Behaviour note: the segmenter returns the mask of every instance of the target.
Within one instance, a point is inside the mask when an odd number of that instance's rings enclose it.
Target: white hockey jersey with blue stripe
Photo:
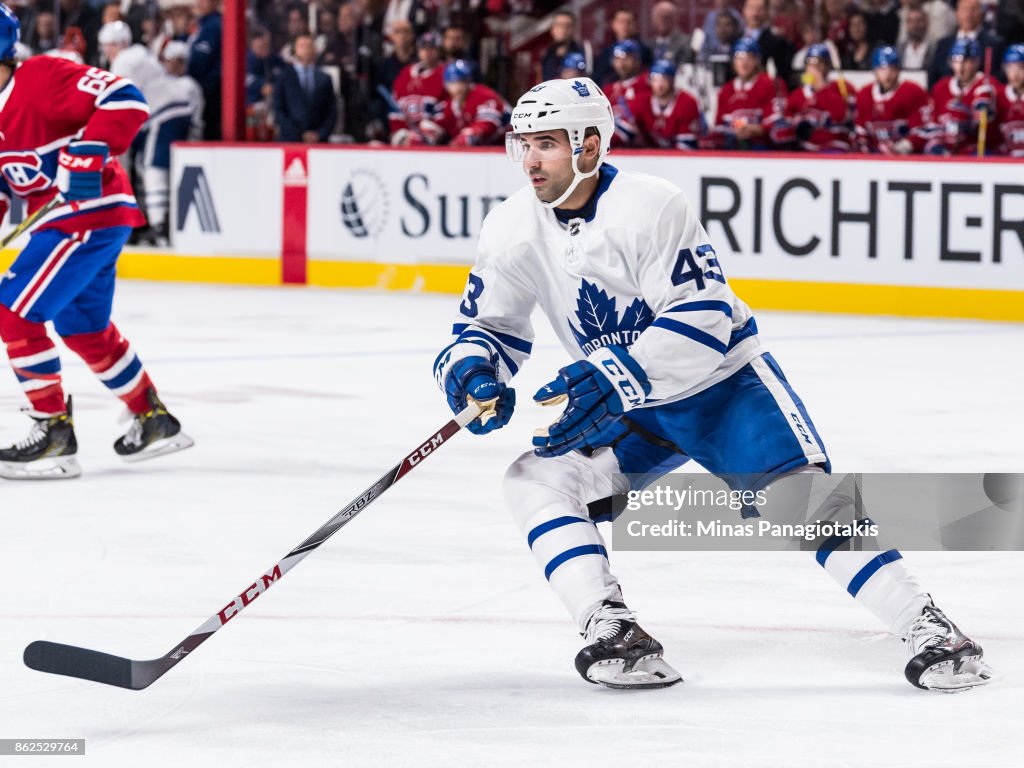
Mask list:
[[[611,343],[625,347],[645,370],[653,387],[645,408],[691,396],[730,376],[763,352],[751,312],[729,287],[708,236],[683,192],[670,182],[651,175],[623,172],[606,164],[601,167],[598,189],[588,205],[570,219],[539,204],[531,187],[524,187],[490,211],[482,226],[477,259],[469,277],[449,344],[435,361],[435,375],[441,387],[449,367],[460,358],[482,354],[496,360],[502,381],[511,379],[530,355],[534,334],[529,317],[538,303],[572,359],[583,359]]]

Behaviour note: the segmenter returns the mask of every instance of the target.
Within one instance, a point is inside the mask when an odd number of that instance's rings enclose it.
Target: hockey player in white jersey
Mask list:
[[[481,435],[508,424],[516,402],[510,381],[530,354],[534,335],[529,316],[539,304],[573,360],[533,397],[543,404],[566,405],[560,419],[534,438],[534,449],[511,464],[505,479],[505,499],[547,580],[569,611],[586,641],[574,664],[585,680],[619,688],[665,687],[680,681],[680,674],[662,658],[663,647],[638,625],[611,570],[604,543],[587,504],[628,490],[623,474],[658,476],[693,459],[734,487],[749,488],[756,479],[830,470],[826,451],[803,405],[775,361],[761,345],[749,307],[731,291],[706,232],[682,192],[670,182],[649,175],[621,172],[604,161],[615,128],[610,104],[592,79],[545,81],[522,96],[515,107],[507,147],[531,182],[487,214],[451,341],[435,359],[434,373],[453,410],[465,408],[468,397],[495,405],[468,428]],[[987,683],[992,677],[980,649],[940,611],[910,573],[898,552],[841,551],[833,539],[820,546],[816,559],[840,584],[909,647],[905,677],[916,687],[955,692]]]
[[[155,245],[168,245],[168,233],[170,149],[172,142],[189,139],[193,122],[202,108],[201,100],[197,101],[188,82],[170,75],[148,48],[140,44],[132,44],[132,32],[123,20],[106,23],[100,30],[98,39],[111,72],[132,80],[142,92],[150,107],[150,116],[133,143],[131,153],[142,182],[146,215],[151,230],[145,235]]]

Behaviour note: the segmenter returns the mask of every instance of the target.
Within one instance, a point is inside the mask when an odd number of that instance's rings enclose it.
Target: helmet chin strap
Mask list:
[[[579,154],[574,154],[572,158],[572,165],[574,173],[574,178],[564,193],[555,200],[550,202],[541,201],[541,204],[547,208],[552,209],[557,207],[569,198],[581,181],[597,174],[604,157],[601,157],[593,170],[587,173],[582,173],[579,169],[578,164]]]

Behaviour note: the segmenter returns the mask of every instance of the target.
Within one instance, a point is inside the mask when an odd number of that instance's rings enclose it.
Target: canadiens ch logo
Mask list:
[[[36,152],[8,152],[0,153],[0,171],[15,195],[24,197],[32,193],[44,190],[51,186],[53,180],[43,172],[43,160]]]
[[[597,349],[610,345],[617,345],[628,348],[652,322],[654,318],[652,311],[642,298],[636,298],[627,306],[620,317],[617,307],[617,298],[584,279],[578,293],[576,317],[580,328],[574,326],[571,319],[566,320],[583,353],[587,356]]]

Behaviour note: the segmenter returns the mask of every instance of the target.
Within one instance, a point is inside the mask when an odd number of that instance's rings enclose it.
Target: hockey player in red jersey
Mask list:
[[[642,52],[638,43],[630,38],[616,44],[613,49],[612,65],[619,79],[608,86],[606,95],[612,106],[615,123],[615,133],[612,146],[627,146],[634,143],[637,137],[636,117],[632,111],[635,103],[649,100],[651,93],[648,77],[642,66]]]
[[[736,75],[734,79],[725,83],[719,92],[714,133],[714,145],[728,149],[767,149],[770,145],[768,133],[774,122],[780,118],[787,93],[784,85],[761,70],[761,50],[756,40],[748,37],[740,39],[733,48],[733,65]]]
[[[117,258],[133,227],[144,223],[125,172],[115,158],[125,151],[150,112],[139,90],[127,79],[61,58],[38,56],[19,64],[14,60],[19,34],[18,21],[5,6],[0,5],[0,218],[7,213],[12,195],[26,200],[29,216],[60,196],[60,204],[40,217],[28,243],[0,281],[0,338],[30,407],[26,410],[35,423],[28,438],[0,452],[0,477],[11,479],[70,478],[80,475],[70,398],[65,402],[59,355],[44,325],[50,321],[68,348],[81,356],[108,389],[126,404],[134,419],[127,434],[115,441],[114,450],[126,460],[138,460],[189,447],[193,442],[180,432],[180,423],[166,411],[137,355],[110,320]]]
[[[999,92],[997,112],[1001,142],[998,148],[999,153],[1013,157],[1024,157],[1024,44],[1016,44],[1007,48],[1003,57],[1003,65],[1007,83]]]
[[[962,38],[955,41],[950,51],[949,62],[954,75],[941,79],[932,90],[932,126],[924,152],[942,155],[975,155],[978,150],[978,135],[981,111],[988,111],[986,146],[993,149],[998,145],[999,133],[995,111],[997,82],[980,71],[982,48],[978,42],[969,38]]]
[[[786,103],[784,119],[778,121],[772,126],[771,139],[779,146],[796,145],[809,152],[849,152],[853,144],[852,119],[856,96],[855,89],[842,79],[830,83],[831,54],[824,44],[814,44],[808,49],[802,86],[790,93]]]
[[[451,146],[461,147],[495,143],[503,138],[504,131],[511,108],[503,97],[485,85],[473,83],[472,70],[466,61],[459,59],[448,64],[444,70],[444,82],[448,98],[439,104],[437,117],[424,119],[420,124],[420,133],[432,144],[447,143]]]
[[[443,76],[444,64],[441,58],[441,41],[438,33],[428,32],[420,36],[417,42],[418,61],[408,65],[400,71],[393,85],[389,123],[392,145],[406,146],[427,143],[420,130],[420,123],[425,119],[433,118],[440,102],[445,96]]]
[[[901,62],[898,52],[892,46],[884,46],[873,50],[871,63],[876,77],[875,83],[860,90],[856,99],[856,129],[858,145],[862,152],[888,154],[909,154],[915,150],[915,143],[923,147],[923,140],[918,137],[928,113],[930,102],[927,91],[910,81],[900,82]]]
[[[698,141],[703,132],[704,121],[697,100],[688,93],[675,88],[676,67],[670,60],[659,60],[652,65],[649,80],[652,94],[646,100],[636,99],[631,106],[638,131],[638,143],[642,146],[648,146],[686,150],[696,149]]]

